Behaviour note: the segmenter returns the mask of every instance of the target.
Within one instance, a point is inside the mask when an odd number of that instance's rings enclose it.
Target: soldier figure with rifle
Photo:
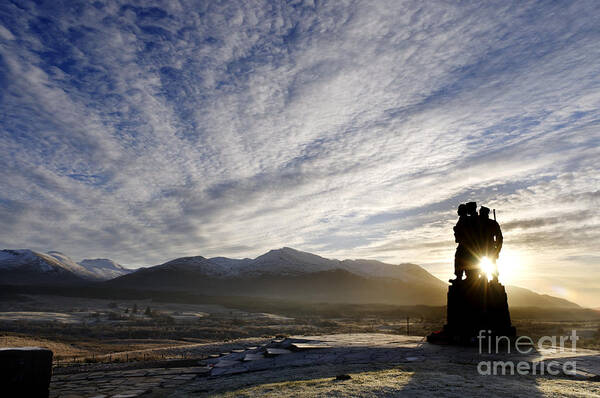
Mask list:
[[[486,256],[494,265],[493,277],[496,282],[498,279],[498,271],[496,262],[503,243],[503,236],[499,225],[496,220],[496,215],[494,209],[494,220],[489,218],[490,209],[482,205],[477,213],[477,205],[474,201],[466,204],[460,204],[457,211],[459,219],[454,229],[455,241],[458,245],[455,255],[455,271],[456,279],[450,281],[454,283],[462,280],[463,273],[466,274],[467,279],[473,280],[478,278],[481,274],[480,261]]]
[[[496,262],[502,247],[503,241],[502,233],[499,225],[496,220],[495,209],[494,210],[494,219],[489,219],[489,215],[490,209],[484,206],[481,206],[479,213],[480,236],[482,253],[480,255],[481,258],[486,257],[494,264],[493,280],[498,281],[498,270]]]

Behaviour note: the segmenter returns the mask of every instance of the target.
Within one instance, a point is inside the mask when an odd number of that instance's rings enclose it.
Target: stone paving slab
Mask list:
[[[300,350],[314,349],[327,348],[331,348],[331,345],[330,345],[326,343],[316,343],[302,342],[298,342],[296,343],[292,343],[291,345],[293,349]]]
[[[264,359],[265,358],[263,354],[259,353],[249,353],[245,355],[243,359],[244,361],[248,361]]]
[[[269,356],[274,356],[281,355],[290,354],[293,352],[289,350],[284,348],[267,348],[266,351],[266,355]]]

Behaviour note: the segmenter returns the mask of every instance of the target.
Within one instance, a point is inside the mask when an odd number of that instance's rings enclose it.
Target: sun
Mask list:
[[[522,268],[524,265],[524,260],[523,256],[516,251],[506,250],[502,250],[498,259],[497,263],[499,274],[499,279],[504,283],[511,283],[518,279],[520,273],[523,271]]]
[[[484,257],[480,259],[479,266],[483,274],[487,276],[488,280],[492,280],[494,272],[496,271],[496,266],[499,278],[503,283],[512,283],[517,277],[518,272],[522,264],[522,257],[517,252],[511,251],[502,251],[495,265],[491,259]]]
[[[493,278],[493,274],[495,269],[495,265],[488,257],[484,257],[480,259],[479,266],[482,272],[486,275],[488,280],[490,280]]]

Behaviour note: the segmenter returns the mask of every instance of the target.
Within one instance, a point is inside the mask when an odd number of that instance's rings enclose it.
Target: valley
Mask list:
[[[291,335],[309,335],[319,333],[381,333],[424,336],[434,330],[439,330],[445,322],[445,308],[441,306],[404,306],[377,304],[357,304],[313,303],[235,297],[164,295],[152,297],[149,292],[144,299],[100,298],[12,293],[0,299],[0,342],[4,345],[35,345],[51,348],[55,353],[55,366],[65,367],[152,361],[181,360],[219,354],[223,343],[232,340],[246,339],[250,342]],[[600,347],[600,314],[585,309],[552,311],[529,307],[517,307],[512,309],[513,320],[520,334],[532,336],[569,334],[571,329],[576,329],[581,339],[577,346],[592,348]]]

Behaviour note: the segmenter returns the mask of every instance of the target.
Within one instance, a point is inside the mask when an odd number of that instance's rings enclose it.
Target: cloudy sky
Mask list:
[[[129,267],[152,265],[183,255],[254,257],[270,249],[288,246],[335,258],[372,258],[394,263],[416,262],[444,280],[451,276],[454,247],[452,231],[457,204],[471,200],[495,209],[506,239],[501,270],[505,282],[600,307],[600,130],[600,1],[557,2],[343,1],[169,2],[2,1],[0,12],[0,247],[61,251],[76,259],[107,256]]]

